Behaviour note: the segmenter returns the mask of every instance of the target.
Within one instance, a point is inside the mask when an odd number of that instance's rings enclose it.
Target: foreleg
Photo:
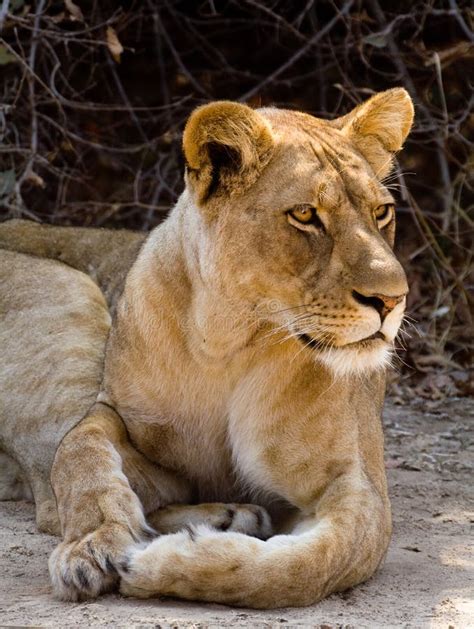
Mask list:
[[[390,536],[390,512],[387,498],[379,493],[364,474],[344,474],[330,485],[314,507],[302,519],[291,535],[279,535],[263,541],[236,533],[219,533],[203,525],[192,531],[160,537],[144,548],[132,550],[120,571],[122,577],[121,592],[142,597],[165,595],[259,608],[308,605],[335,591],[342,590],[360,583],[372,575],[384,557]]]
[[[155,531],[146,523],[144,508],[150,511],[167,504],[184,501],[188,498],[186,485],[149,462],[132,447],[121,419],[110,407],[97,403],[88,416],[64,438],[55,457],[51,479],[57,501],[58,511],[64,541],[53,551],[49,562],[50,572],[55,592],[60,598],[74,600],[94,596],[113,587],[117,580],[117,566],[125,556],[125,551],[135,544],[153,536]]]

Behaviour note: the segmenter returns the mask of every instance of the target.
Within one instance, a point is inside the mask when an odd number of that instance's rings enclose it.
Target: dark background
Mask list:
[[[398,251],[410,279],[409,314],[416,326],[407,325],[400,352],[399,381],[418,387],[418,392],[432,397],[473,392],[472,371],[473,330],[472,307],[473,268],[474,70],[474,12],[469,1],[354,0],[350,2],[230,0],[117,2],[113,0],[74,2],[9,0],[6,13],[0,10],[0,92],[0,218],[21,217],[57,224],[120,227],[148,230],[160,222],[182,189],[181,133],[187,116],[195,106],[213,99],[236,99],[255,106],[271,104],[303,110],[325,118],[340,115],[378,90],[404,85],[416,104],[416,124],[391,182],[398,201]]]

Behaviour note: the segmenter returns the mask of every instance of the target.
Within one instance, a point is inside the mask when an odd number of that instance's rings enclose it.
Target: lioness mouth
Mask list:
[[[365,338],[355,342],[349,343],[341,347],[342,348],[362,346],[366,346],[370,341],[376,340],[380,340],[387,341],[384,335],[381,331],[377,331],[377,332]],[[298,335],[298,338],[303,342],[305,346],[310,347],[313,349],[322,349],[326,346],[327,347],[326,343],[313,338],[306,334],[303,333]]]
[[[377,331],[377,332],[365,338],[355,342],[347,344],[343,347],[364,347],[370,344],[371,341],[378,340],[386,341],[386,339],[383,333],[379,331]]]
[[[303,342],[305,346],[310,347],[314,349],[321,349],[323,346],[323,342],[318,340],[314,339],[306,334],[303,333],[298,335],[299,340]]]

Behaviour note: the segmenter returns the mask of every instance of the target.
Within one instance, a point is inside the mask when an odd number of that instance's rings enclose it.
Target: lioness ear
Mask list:
[[[413,123],[414,109],[412,101],[407,91],[402,88],[394,88],[375,95],[344,116],[333,121],[332,124],[341,130],[355,145],[357,149],[369,163],[378,179],[383,179],[391,170],[394,154],[401,149]]]
[[[196,191],[199,202],[206,202],[212,195],[220,193],[232,194],[244,191],[255,181],[271,157],[274,141],[269,125],[261,115],[246,105],[223,101],[213,103],[199,107],[191,115],[186,125],[183,136],[183,148],[187,166],[187,175],[188,181]]]

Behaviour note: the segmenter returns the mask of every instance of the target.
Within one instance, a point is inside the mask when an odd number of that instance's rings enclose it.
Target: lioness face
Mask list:
[[[241,105],[214,104],[197,111],[209,114],[193,130],[191,117],[184,139],[185,152],[188,159],[188,185],[195,197],[211,247],[206,247],[204,273],[207,281],[231,303],[246,304],[259,320],[271,322],[274,328],[296,338],[314,352],[314,356],[340,375],[371,370],[386,364],[402,319],[408,289],[404,272],[392,251],[395,227],[394,200],[381,181],[389,173],[392,153],[399,149],[411,125],[413,113],[411,102],[403,90],[393,90],[375,97],[342,119],[329,123],[301,113],[275,109],[251,110]],[[206,178],[205,166],[193,167],[193,154],[187,145],[191,133],[203,132],[207,141],[194,140],[211,166]],[[244,124],[239,137],[239,115]],[[225,114],[220,108],[232,107]]]

